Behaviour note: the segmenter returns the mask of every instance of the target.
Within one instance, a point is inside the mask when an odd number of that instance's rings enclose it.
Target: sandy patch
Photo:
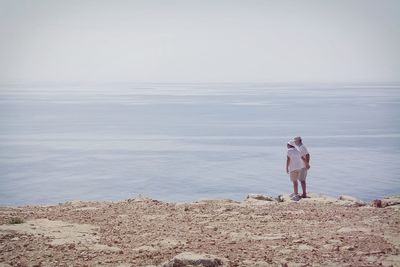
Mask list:
[[[8,224],[0,225],[0,233],[4,234],[5,232],[12,231],[27,234],[31,234],[35,236],[42,236],[50,238],[49,244],[54,246],[68,244],[77,244],[76,249],[82,249],[87,248],[95,250],[104,250],[116,252],[120,252],[120,248],[117,247],[104,245],[99,243],[99,227],[88,224],[83,224],[71,223],[58,220],[36,219],[34,220],[30,220],[24,223],[18,224]],[[12,241],[19,241],[18,237]]]
[[[36,235],[41,235],[52,238],[50,244],[59,245],[69,243],[80,243],[84,244],[97,243],[99,239],[97,235],[98,227],[92,225],[86,224],[81,224],[69,223],[62,221],[53,221],[46,219],[38,219],[34,220],[30,220],[24,223],[20,224],[12,224],[0,225],[0,231],[11,231],[9,230],[25,233]]]

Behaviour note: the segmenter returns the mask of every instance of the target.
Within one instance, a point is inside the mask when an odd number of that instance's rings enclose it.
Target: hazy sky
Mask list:
[[[70,0],[0,0],[0,82],[132,82],[332,82],[369,82],[400,81],[400,1],[375,0],[285,1],[261,1],[187,0],[177,1],[159,0],[130,1]]]

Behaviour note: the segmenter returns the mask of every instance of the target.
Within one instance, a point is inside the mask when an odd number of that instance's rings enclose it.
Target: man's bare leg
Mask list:
[[[297,180],[295,181],[293,181],[293,184],[294,192],[297,196],[298,194],[298,184]]]
[[[307,197],[306,188],[306,181],[301,181],[302,193],[303,191],[302,197],[305,198]]]

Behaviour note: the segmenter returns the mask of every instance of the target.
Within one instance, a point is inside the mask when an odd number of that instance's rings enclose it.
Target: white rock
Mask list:
[[[344,201],[349,202],[350,205],[359,206],[365,206],[366,204],[365,202],[357,198],[350,196],[344,195],[340,195],[342,196],[339,196],[338,200],[340,200]]]
[[[256,200],[273,201],[275,200],[271,197],[260,194],[249,193],[246,199],[247,200],[252,199]]]

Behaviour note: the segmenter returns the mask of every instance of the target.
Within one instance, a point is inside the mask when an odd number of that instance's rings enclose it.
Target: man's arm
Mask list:
[[[306,155],[302,157],[302,159],[304,162],[307,169],[311,168],[310,167],[309,163],[310,159],[310,155],[308,154],[306,154]]]
[[[289,173],[289,167],[290,159],[291,158],[287,157],[286,166],[286,172]]]

